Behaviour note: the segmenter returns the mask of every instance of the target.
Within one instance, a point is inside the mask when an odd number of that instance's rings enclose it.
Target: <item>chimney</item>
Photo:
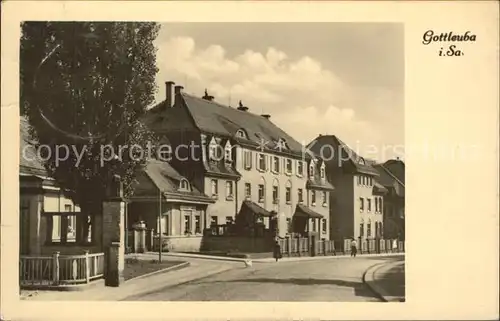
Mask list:
[[[175,86],[174,88],[176,96],[177,94],[181,94],[183,89],[184,89],[184,87],[179,85]]]
[[[242,111],[247,111],[249,108],[243,105],[241,99],[239,102],[239,107],[236,109]]]
[[[267,114],[262,114],[261,116],[267,119],[270,119],[271,115]]]
[[[172,81],[167,81],[165,82],[166,88],[166,99],[165,108],[171,108],[173,105],[172,88],[175,83]]]
[[[213,101],[214,97],[215,96],[212,96],[208,95],[207,89],[205,89],[205,93],[203,97],[202,98],[202,99],[210,101]]]

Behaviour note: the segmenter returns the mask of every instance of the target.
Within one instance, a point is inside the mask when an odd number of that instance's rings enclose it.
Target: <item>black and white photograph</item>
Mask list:
[[[401,23],[197,23],[25,21],[22,25],[20,56],[21,95],[20,200],[20,282],[21,296],[62,300],[74,298],[157,301],[405,301],[405,208],[404,117],[404,29]]]
[[[15,34],[17,63],[2,72],[2,96],[5,78],[19,83],[2,104],[2,131],[2,191],[12,185],[9,198],[2,192],[2,253],[14,235],[14,260],[2,256],[2,270],[8,263],[16,280],[16,300],[26,308],[50,304],[53,310],[71,311],[62,301],[103,303],[124,302],[148,304],[218,303],[219,313],[234,303],[254,303],[246,318],[268,304],[277,309],[290,304],[310,304],[389,303],[394,311],[416,305],[411,290],[429,293],[424,302],[433,302],[445,285],[430,279],[451,281],[454,265],[476,276],[453,277],[455,302],[465,297],[457,289],[478,289],[493,266],[477,257],[471,261],[471,251],[495,244],[487,235],[479,216],[496,217],[482,198],[495,188],[484,180],[492,177],[492,141],[480,139],[478,127],[493,134],[492,113],[464,112],[464,105],[479,96],[471,79],[486,81],[486,67],[471,67],[482,57],[493,57],[479,46],[487,30],[469,27],[448,29],[431,24],[418,28],[402,19],[340,19],[336,21],[285,19],[278,22],[247,18],[223,20],[177,18],[123,19],[118,10],[115,15],[98,12],[79,20],[61,12],[74,12],[71,2],[43,19],[37,14],[18,20]],[[415,70],[441,64],[421,85],[423,91],[416,92]],[[472,176],[485,182],[482,197],[470,191]],[[15,167],[4,165],[5,152],[19,158]],[[373,318],[363,304],[352,318]],[[455,82],[467,81],[471,89],[451,90],[453,77]],[[448,267],[438,263],[453,257],[464,261]],[[444,76],[451,70],[458,70],[468,77]],[[465,139],[452,133],[464,129],[472,133]],[[184,312],[199,315],[194,307],[183,306]],[[452,92],[465,96],[446,103]],[[425,53],[411,54],[409,47],[419,47]],[[15,68],[16,79],[3,77]],[[422,315],[433,311],[420,308]]]

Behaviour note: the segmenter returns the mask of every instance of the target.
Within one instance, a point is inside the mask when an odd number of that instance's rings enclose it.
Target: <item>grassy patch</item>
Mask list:
[[[183,261],[178,261],[166,260],[161,262],[161,263],[157,260],[142,260],[135,258],[126,258],[125,261],[124,275],[124,279],[127,280],[150,273],[184,263]]]

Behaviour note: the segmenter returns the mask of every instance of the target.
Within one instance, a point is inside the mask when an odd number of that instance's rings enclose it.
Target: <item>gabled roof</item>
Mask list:
[[[158,189],[167,196],[167,202],[170,196],[177,199],[196,201],[207,203],[213,203],[213,200],[201,192],[194,186],[190,183],[191,191],[180,191],[179,188],[180,181],[184,179],[189,182],[188,180],[181,175],[167,162],[151,159],[147,164],[143,170],[143,172],[149,179],[152,184],[149,184],[143,180],[136,183],[134,196],[154,196],[158,195]]]
[[[275,213],[273,212],[268,211],[256,203],[248,200],[244,200],[242,204],[242,208],[246,208],[250,210],[253,214],[269,217],[271,217],[275,215]]]
[[[303,216],[311,218],[323,218],[324,216],[314,211],[308,207],[304,205],[300,204],[297,204],[295,213],[293,214],[299,216]]]
[[[311,149],[317,156],[329,159],[335,163],[335,167],[339,165],[338,158],[339,154],[343,161],[342,165],[346,160],[356,171],[377,176],[378,172],[372,166],[370,160],[367,161],[356,153],[346,144],[334,135],[321,135],[316,138],[308,145],[308,149]],[[334,155],[320,155],[321,147],[326,145],[331,146],[332,149],[326,148],[321,151],[324,153],[334,153]]]
[[[383,165],[385,169],[386,169],[393,175],[404,185],[405,183],[405,163],[402,161],[398,159],[392,159],[387,161],[383,164]]]
[[[38,158],[35,149],[33,146],[29,132],[30,126],[27,119],[21,115],[20,120],[20,142],[19,155],[20,173],[26,174],[46,176],[47,172],[42,163]]]
[[[405,186],[403,182],[402,182],[386,168],[384,164],[377,164],[372,166],[379,172],[379,176],[376,179],[376,181],[388,189],[393,189],[398,196],[404,197],[405,193]]]
[[[196,97],[186,93],[181,93],[182,97],[197,127],[203,132],[228,137],[234,137],[236,133],[239,129],[244,129],[248,136],[248,141],[256,145],[260,145],[262,140],[266,143],[265,147],[271,149],[277,148],[276,142],[283,138],[292,153],[298,154],[302,153],[302,145],[297,141],[269,120],[259,115],[247,111],[243,111],[211,101]],[[284,148],[283,152],[287,152]]]

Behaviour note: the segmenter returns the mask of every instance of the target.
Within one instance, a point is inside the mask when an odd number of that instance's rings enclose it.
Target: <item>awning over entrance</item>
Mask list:
[[[323,218],[323,215],[320,214],[312,210],[308,207],[300,204],[298,204],[296,208],[296,210],[294,214],[296,216],[298,216],[310,218]]]
[[[242,207],[246,207],[248,210],[256,215],[264,216],[267,217],[271,217],[275,215],[275,212],[272,212],[268,211],[259,205],[251,201],[247,201],[249,200],[243,202]]]

